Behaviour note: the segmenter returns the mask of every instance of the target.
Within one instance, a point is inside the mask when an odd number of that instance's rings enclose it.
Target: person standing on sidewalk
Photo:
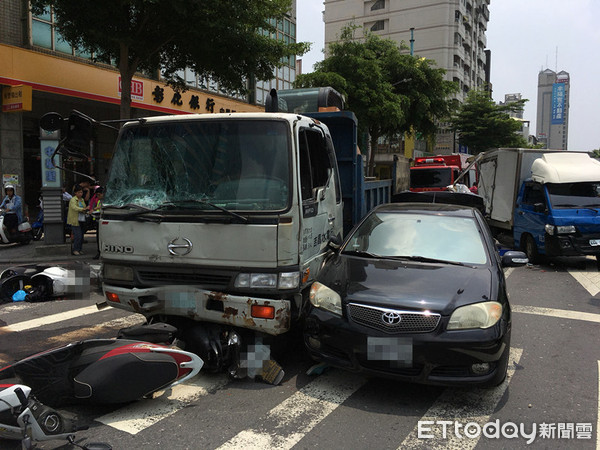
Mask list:
[[[67,218],[67,224],[71,226],[73,237],[73,241],[72,254],[77,256],[82,255],[83,233],[83,229],[82,225],[85,225],[87,207],[83,198],[83,188],[79,185],[75,185],[73,192],[73,196],[69,202],[69,206]]]

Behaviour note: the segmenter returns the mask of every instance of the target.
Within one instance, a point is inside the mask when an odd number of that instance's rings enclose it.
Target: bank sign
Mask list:
[[[565,83],[554,83],[552,91],[552,104],[551,125],[560,125],[564,124],[565,104]]]

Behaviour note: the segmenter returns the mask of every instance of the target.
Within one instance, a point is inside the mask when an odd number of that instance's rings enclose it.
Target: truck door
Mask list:
[[[300,184],[302,224],[300,248],[300,261],[304,268],[310,267],[311,278],[319,269],[321,257],[325,251],[327,243],[332,234],[341,234],[342,220],[342,209],[341,192],[333,147],[322,131],[316,128],[300,128],[299,133]]]
[[[545,254],[545,225],[547,222],[547,201],[544,188],[542,184],[534,182],[525,182],[517,201],[514,219],[514,239],[516,247],[520,247],[525,234],[531,235],[535,242],[539,253]]]

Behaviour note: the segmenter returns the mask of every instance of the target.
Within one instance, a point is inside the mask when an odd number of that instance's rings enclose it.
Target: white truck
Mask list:
[[[357,130],[355,114],[345,111],[304,114],[294,113],[234,113],[155,117],[127,122],[120,131],[107,183],[99,234],[105,296],[110,306],[144,314],[150,322],[167,322],[182,331],[187,349],[201,355],[207,369],[226,369],[231,362],[231,353],[240,341],[285,334],[301,319],[309,300],[310,286],[318,273],[329,246],[341,241],[343,230],[359,220],[372,206],[390,201],[391,180],[364,182],[362,157],[357,150]]]
[[[502,148],[486,152],[479,161],[479,179],[478,192],[484,199],[486,217],[495,234],[509,233],[515,247],[525,251],[530,261],[535,262],[540,256],[600,255],[600,162],[591,158],[584,152],[569,152],[545,150]]]

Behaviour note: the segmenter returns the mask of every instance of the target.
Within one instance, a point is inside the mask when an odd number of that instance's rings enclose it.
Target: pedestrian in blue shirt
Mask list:
[[[13,234],[17,233],[17,228],[19,224],[23,222],[22,203],[20,196],[16,195],[14,185],[10,184],[5,184],[5,197],[0,205],[0,210],[4,211],[5,216],[4,223],[9,232]]]

